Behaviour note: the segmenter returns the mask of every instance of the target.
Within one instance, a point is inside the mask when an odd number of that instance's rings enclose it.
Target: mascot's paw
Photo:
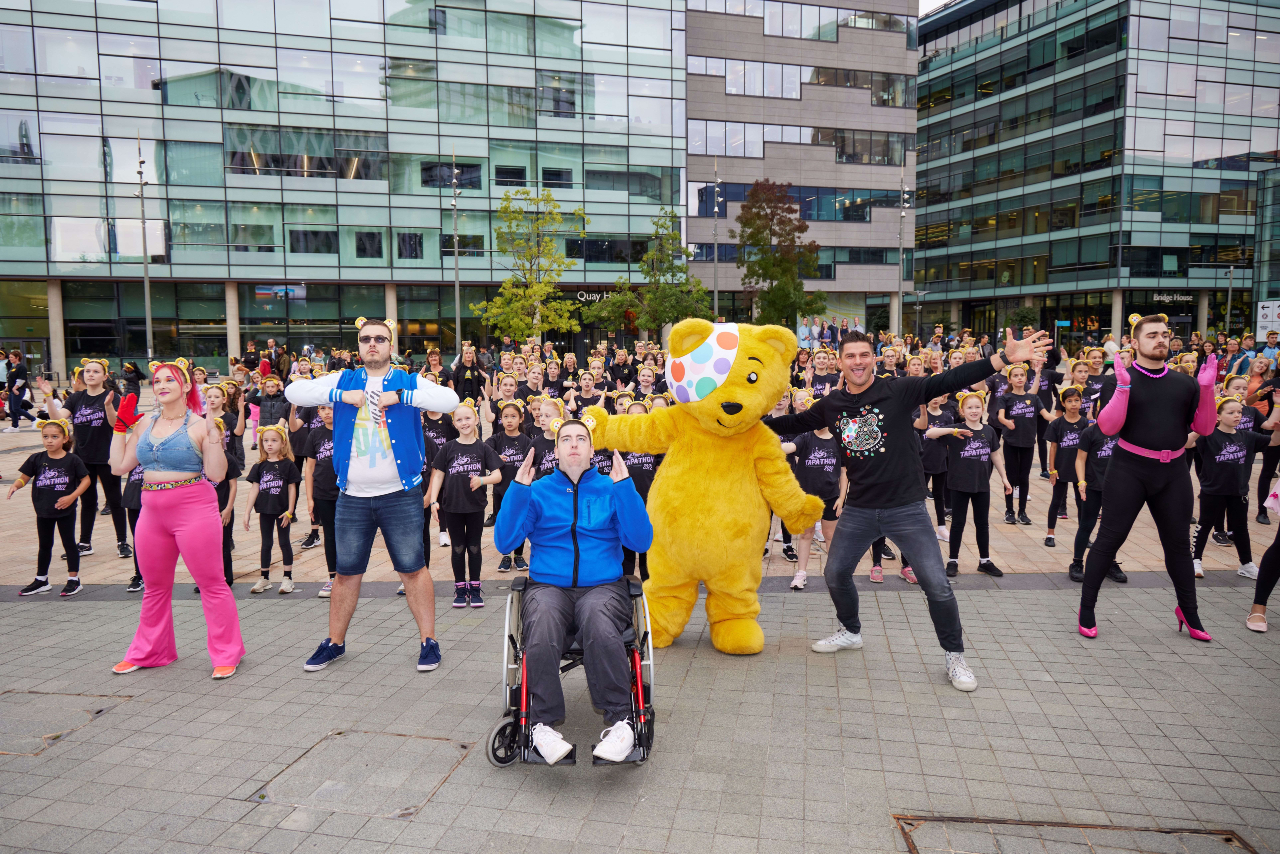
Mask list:
[[[784,521],[789,531],[798,532],[808,529],[821,519],[825,506],[823,500],[816,496],[806,495],[800,513],[792,517],[785,518]]]
[[[588,407],[581,413],[580,417],[587,425],[592,434],[593,438],[599,436],[603,436],[606,425],[610,416],[606,410],[600,406],[593,405]],[[597,448],[605,446],[597,444]]]
[[[764,632],[756,620],[747,618],[741,618],[722,621],[711,625],[711,638],[714,647],[722,653],[737,655],[759,654],[764,648]],[[655,646],[659,645],[655,637]]]
[[[665,648],[670,646],[674,641],[677,635],[663,629],[651,623],[650,628],[650,637],[654,648]]]

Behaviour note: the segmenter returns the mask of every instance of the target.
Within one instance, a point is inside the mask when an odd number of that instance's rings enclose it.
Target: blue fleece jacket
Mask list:
[[[527,538],[533,545],[530,577],[537,582],[563,587],[585,587],[609,583],[620,579],[623,546],[637,552],[648,551],[654,534],[644,505],[630,477],[616,483],[592,466],[583,473],[576,485],[560,470],[527,486],[513,482],[506,492],[494,528],[495,545],[500,553],[508,554]]]

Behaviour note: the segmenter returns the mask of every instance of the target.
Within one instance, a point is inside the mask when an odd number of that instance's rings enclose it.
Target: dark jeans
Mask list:
[[[969,493],[956,490],[951,490],[952,514],[952,525],[950,529],[949,556],[952,561],[958,559],[960,548],[965,527],[968,508],[972,504],[976,539],[980,559],[990,559],[989,538],[989,526],[990,492]]]
[[[421,488],[413,488],[373,497],[355,497],[342,492],[337,502],[335,517],[335,530],[341,530],[343,535],[337,542],[337,573],[344,575],[362,575],[366,571],[375,535],[380,531],[395,571],[404,574],[417,572],[427,565],[422,548],[422,534],[424,509]]]
[[[20,425],[20,418],[26,418],[34,423],[37,419],[32,410],[27,410],[22,407],[24,397],[17,397],[16,394],[10,394],[9,403],[10,410],[9,414],[12,421],[12,426],[17,429]]]
[[[337,548],[335,538],[336,499],[323,499],[315,498],[314,503],[315,509],[314,520],[318,522],[323,534],[323,545],[328,572],[331,579],[336,575],[337,567]]]
[[[126,513],[122,505],[120,477],[112,474],[109,465],[105,463],[86,463],[90,479],[90,486],[81,496],[80,543],[91,544],[93,530],[98,513],[97,483],[101,482],[107,505],[110,509],[117,543],[127,542],[127,522]]]
[[[1018,512],[1025,513],[1028,499],[1030,476],[1035,449],[1033,446],[1022,447],[1006,444],[1004,446],[1004,456],[1006,473],[1010,483],[1015,489],[1019,490],[1018,507]],[[1005,495],[1006,512],[1013,512],[1013,497],[1011,493]]]
[[[479,582],[481,572],[481,543],[483,531],[484,510],[467,513],[457,513],[445,511],[441,509],[438,514],[449,535],[451,543],[451,560],[455,583],[468,582],[467,571],[469,562],[470,581]]]
[[[1252,562],[1251,545],[1248,533],[1248,497],[1236,495],[1210,495],[1202,493],[1200,497],[1200,514],[1194,538],[1193,557],[1201,560],[1211,530],[1220,530],[1224,517],[1236,548],[1241,565]]]
[[[1067,498],[1067,491],[1069,486],[1074,492],[1078,514],[1080,513],[1083,503],[1077,483],[1067,481],[1060,476],[1054,485],[1048,514],[1047,529],[1054,530],[1059,519],[1059,511],[1065,511]]]
[[[880,537],[887,537],[895,542],[905,554],[910,553],[915,573],[926,596],[931,617],[941,646],[946,651],[963,652],[962,631],[957,603],[946,575],[940,548],[924,500],[910,504],[889,508],[870,508],[844,507],[833,535],[824,576],[840,622],[849,632],[860,633],[859,601],[853,578],[854,570],[873,542]]]
[[[261,570],[266,573],[272,561],[272,551],[273,537],[278,538],[280,546],[284,568],[290,571],[293,563],[293,554],[289,536],[296,521],[291,523],[289,527],[279,528],[280,515],[259,514],[262,543],[261,558]]]
[[[1074,561],[1083,562],[1089,541],[1099,517],[1102,506],[1102,490],[1086,486],[1085,500],[1079,507],[1079,520],[1078,529],[1074,543]]]
[[[530,581],[521,601],[521,615],[529,696],[530,724],[556,725],[565,719],[565,708],[559,668],[562,654],[569,646],[577,629],[583,650],[583,664],[593,706],[603,711],[607,726],[627,718],[631,711],[631,676],[622,635],[631,623],[632,607],[625,580],[592,587],[562,588]]]
[[[80,555],[75,538],[75,528],[76,514],[74,504],[69,514],[58,517],[36,517],[38,541],[37,576],[47,578],[52,555],[55,527],[67,555],[67,568],[69,574],[74,575],[80,571]]]

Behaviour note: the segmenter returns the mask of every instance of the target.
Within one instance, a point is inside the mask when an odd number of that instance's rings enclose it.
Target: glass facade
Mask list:
[[[915,280],[932,301],[959,301],[962,306],[1012,298],[1041,308],[1042,324],[1069,319],[1068,334],[1081,338],[1119,332],[1112,320],[1152,306],[1186,319],[1186,332],[1225,325],[1228,271],[1236,294],[1251,294],[1258,195],[1256,175],[1277,163],[1280,89],[1280,9],[1241,3],[1227,7],[1197,0],[1179,0],[1179,4],[1076,0],[1012,2],[952,4],[920,21],[920,75],[917,85],[917,198]],[[1232,297],[1231,331],[1237,333],[1251,325],[1251,299]],[[1071,314],[1058,316],[1068,295]]]

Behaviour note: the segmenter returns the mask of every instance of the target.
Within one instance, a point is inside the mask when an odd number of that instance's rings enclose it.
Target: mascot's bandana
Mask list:
[[[726,380],[735,360],[739,344],[738,324],[734,323],[716,323],[709,338],[686,356],[669,358],[666,368],[667,385],[680,403],[688,403],[700,400],[710,395]]]

